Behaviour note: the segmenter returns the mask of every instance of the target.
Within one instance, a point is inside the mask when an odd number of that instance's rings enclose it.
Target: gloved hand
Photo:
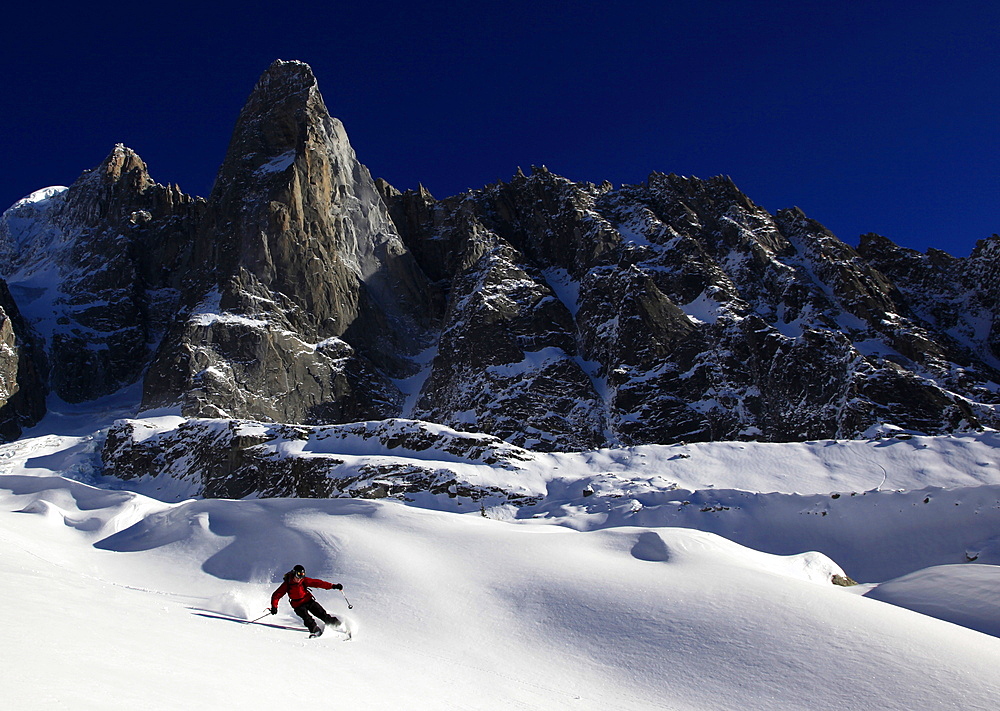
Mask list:
[[[272,615],[276,615],[277,613],[277,608],[275,607],[271,607],[270,610],[270,614]]]
[[[334,585],[333,583],[332,589],[339,590],[343,590],[343,585],[339,583],[335,583]]]

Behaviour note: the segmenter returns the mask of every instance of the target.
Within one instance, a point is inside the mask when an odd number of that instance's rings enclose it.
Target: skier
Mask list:
[[[277,606],[282,596],[287,593],[294,612],[301,618],[310,632],[310,637],[316,637],[322,634],[324,627],[315,621],[313,614],[326,624],[339,625],[340,621],[336,616],[331,616],[312,595],[308,588],[312,587],[317,588],[342,590],[343,586],[338,583],[331,583],[320,579],[306,578],[303,565],[295,565],[292,570],[285,574],[283,583],[272,593],[270,612],[273,615],[277,614]]]

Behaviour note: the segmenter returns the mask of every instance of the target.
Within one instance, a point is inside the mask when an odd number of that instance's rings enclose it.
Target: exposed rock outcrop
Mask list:
[[[180,400],[185,415],[251,417],[290,422],[330,422],[384,417],[401,413],[402,395],[389,379],[411,376],[415,369],[409,358],[427,344],[433,319],[426,280],[403,245],[366,168],[358,162],[341,123],[329,115],[311,70],[303,63],[277,61],[261,77],[239,117],[230,146],[208,201],[205,219],[199,227],[195,249],[206,289],[195,302],[188,293],[187,308],[175,321],[145,380],[144,401],[147,406],[169,405]]]
[[[124,480],[146,479],[154,484],[162,482],[164,497],[178,499],[196,495],[211,498],[278,497],[282,496],[311,497],[405,498],[419,494],[524,505],[534,497],[527,489],[501,489],[471,474],[480,464],[487,471],[492,467],[517,472],[519,463],[530,460],[532,454],[491,436],[461,433],[425,423],[398,419],[330,426],[299,426],[232,420],[189,419],[173,427],[155,429],[146,421],[122,420],[109,430],[102,451],[105,473]]]
[[[40,338],[48,358],[49,386],[59,397],[72,403],[94,399],[134,382],[142,376],[170,315],[174,312],[189,273],[191,236],[204,203],[182,193],[177,187],[155,184],[141,159],[130,149],[118,144],[99,167],[85,173],[69,188],[41,191],[8,209],[0,223],[0,255],[6,263],[2,274],[10,283],[14,297]]]
[[[884,423],[933,433],[997,422],[994,359],[977,356],[984,344],[966,347],[935,326],[879,268],[796,208],[770,215],[747,198],[726,178],[703,180],[653,173],[645,184],[619,188],[573,183],[538,167],[529,175],[437,202],[425,191],[398,192],[386,184],[379,185],[408,246],[449,299],[441,345],[413,416],[496,434],[531,448],[556,448],[686,440],[754,438],[784,440],[855,436]],[[955,303],[953,288],[923,291],[929,303]]]
[[[29,327],[21,316],[5,282],[0,279],[0,441],[10,441],[20,436],[24,428],[36,424],[45,413],[46,390],[43,373],[39,369],[44,363],[44,358]]]

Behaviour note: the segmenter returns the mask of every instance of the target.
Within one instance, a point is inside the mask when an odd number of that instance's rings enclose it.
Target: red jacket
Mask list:
[[[296,578],[290,573],[285,575],[284,581],[272,594],[271,607],[275,608],[283,595],[287,593],[292,607],[296,608],[314,599],[308,587],[327,589],[332,589],[333,584],[323,580],[305,577],[301,578]]]

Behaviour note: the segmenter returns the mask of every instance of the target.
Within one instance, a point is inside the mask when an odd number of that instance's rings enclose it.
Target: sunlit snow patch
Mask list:
[[[271,173],[278,173],[287,169],[294,161],[297,153],[292,149],[281,154],[269,160],[268,162],[257,168],[255,172],[259,175],[265,175]]]
[[[866,593],[866,597],[886,602],[995,636],[1000,637],[1000,566],[974,564],[937,566],[925,569],[882,583]]]

